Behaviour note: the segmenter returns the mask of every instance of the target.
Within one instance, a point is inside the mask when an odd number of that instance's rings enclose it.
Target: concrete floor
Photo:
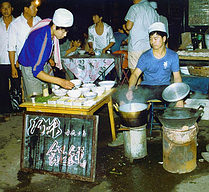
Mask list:
[[[111,148],[107,146],[107,143],[111,141],[110,128],[108,117],[107,105],[100,110],[97,113],[100,117],[98,136],[97,156],[96,165],[96,172],[95,183],[87,182],[65,178],[55,177],[57,176],[39,174],[35,173],[31,175],[19,172],[20,168],[20,155],[22,128],[22,114],[14,115],[12,117],[8,122],[0,122],[0,191],[10,192],[14,192],[18,191],[23,192],[43,192],[47,191],[58,192],[88,192],[86,191],[95,192],[132,192],[136,191],[143,192],[175,192],[192,191],[205,192],[209,190],[209,163],[203,159],[200,153],[206,151],[205,147],[209,142],[209,121],[201,121],[198,123],[199,127],[197,154],[197,165],[196,169],[189,173],[179,174],[170,173],[164,169],[162,164],[163,160],[162,139],[162,135],[160,131],[154,131],[151,138],[147,133],[147,146],[148,154],[145,158],[134,160],[132,164],[129,159],[124,156],[124,147]],[[116,124],[118,123],[118,119],[116,115]]]

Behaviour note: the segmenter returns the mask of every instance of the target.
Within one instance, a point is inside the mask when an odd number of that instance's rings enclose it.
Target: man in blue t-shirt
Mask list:
[[[172,73],[174,78],[174,83],[182,82],[182,80],[179,69],[179,61],[177,53],[166,47],[167,40],[167,36],[166,29],[164,24],[160,22],[154,22],[149,28],[149,32],[150,44],[152,48],[144,53],[139,59],[136,68],[130,78],[129,83],[129,89],[126,95],[128,100],[133,99],[133,91],[135,87],[137,80],[143,72],[143,80],[139,86],[143,93],[143,88],[147,88],[149,90],[149,94],[147,94],[146,100],[153,99],[161,99],[162,91],[170,84],[171,78]],[[183,100],[176,102],[176,107],[183,107]]]
[[[145,102],[151,99],[162,99],[162,92],[170,83],[172,73],[174,77],[174,82],[182,82],[181,76],[179,70],[179,61],[177,53],[167,48],[166,49],[167,35],[164,23],[159,22],[155,22],[148,28],[149,34],[149,38],[150,44],[152,48],[142,54],[138,61],[137,65],[131,76],[129,80],[129,88],[126,94],[126,99],[138,102]],[[117,136],[116,140],[108,144],[108,146],[115,147],[123,144],[123,136],[121,132]],[[138,78],[143,74],[143,79],[140,85],[136,87]],[[183,100],[176,102],[176,106],[183,107]]]
[[[75,85],[68,80],[56,77],[50,75],[44,71],[45,64],[51,59],[52,55],[54,55],[54,59],[57,66],[61,64],[59,46],[59,39],[63,39],[67,34],[68,28],[72,26],[73,22],[73,16],[71,12],[64,8],[60,8],[55,11],[52,19],[45,19],[41,21],[36,25],[32,28],[26,41],[25,42],[20,54],[18,58],[19,63],[22,65],[23,79],[26,95],[30,96],[34,94],[34,91],[37,95],[42,93],[42,82],[46,82],[56,84],[66,89],[72,89]]]

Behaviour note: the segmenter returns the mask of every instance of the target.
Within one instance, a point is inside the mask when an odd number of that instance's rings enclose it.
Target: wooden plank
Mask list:
[[[61,175],[75,179],[93,182],[95,179],[96,157],[98,124],[98,116],[71,115],[63,114],[40,113],[32,112],[26,112],[24,115],[24,122],[22,139],[21,162],[21,170],[26,171],[42,173],[49,173],[55,175]]]
[[[179,59],[182,60],[194,60],[195,61],[196,60],[201,61],[202,60],[209,61],[209,57],[203,57],[197,56],[199,57],[195,56],[179,56]]]

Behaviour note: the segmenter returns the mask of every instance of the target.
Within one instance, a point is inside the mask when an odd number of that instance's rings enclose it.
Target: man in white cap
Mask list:
[[[182,82],[182,80],[179,69],[179,59],[177,53],[170,49],[166,47],[167,39],[167,34],[165,26],[162,22],[154,22],[149,28],[149,38],[150,44],[152,48],[142,54],[138,61],[137,66],[129,80],[129,89],[126,95],[128,100],[132,100],[134,97],[133,93],[135,89],[137,93],[137,91],[135,86],[138,79],[142,73],[144,74],[143,79],[139,87],[148,89],[150,92],[145,100],[154,99],[158,99],[162,100],[161,94],[165,87],[167,87],[171,82],[171,74],[173,74],[174,79],[174,83]],[[177,107],[183,107],[183,101],[178,101],[176,104]]]
[[[164,23],[159,22],[155,22],[148,28],[149,34],[149,41],[152,48],[142,54],[138,61],[136,68],[131,75],[129,82],[129,86],[128,90],[126,94],[127,101],[122,102],[131,102],[129,101],[138,102],[145,102],[151,99],[158,99],[162,100],[162,91],[170,84],[171,76],[172,72],[174,77],[174,82],[182,82],[181,76],[179,70],[179,61],[177,53],[170,49],[166,48],[167,35]],[[123,144],[123,137],[122,133],[117,134],[117,139],[107,146],[118,146]],[[136,82],[143,72],[144,75],[141,83],[138,87]],[[182,107],[183,105],[183,101],[178,101],[175,106]]]
[[[61,68],[60,54],[59,47],[59,39],[63,39],[67,34],[69,27],[71,27],[73,23],[73,16],[71,12],[64,8],[60,8],[55,11],[52,19],[45,19],[41,21],[35,26],[32,29],[24,45],[18,58],[18,62],[22,65],[24,72],[23,80],[27,96],[31,96],[34,92],[37,94],[42,94],[42,86],[43,82],[46,82],[56,84],[64,88],[68,89],[72,89],[74,86],[74,84],[67,80],[49,75],[48,73],[44,72],[44,67],[46,62],[51,58],[52,52],[54,49],[54,59],[57,66]]]

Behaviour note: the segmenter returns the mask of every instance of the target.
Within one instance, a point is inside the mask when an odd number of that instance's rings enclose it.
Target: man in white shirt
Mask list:
[[[106,53],[107,50],[111,50],[109,49],[114,45],[115,41],[115,39],[113,35],[113,32],[112,27],[102,21],[102,17],[103,18],[99,13],[95,13],[94,15],[93,13],[93,20],[94,24],[88,28],[88,43],[90,48],[89,52],[90,54],[94,54],[96,49],[101,50],[101,53]]]
[[[18,78],[18,74],[17,69],[19,66],[19,65],[20,64],[16,63],[15,54],[17,58],[21,50],[28,35],[31,28],[41,20],[41,18],[37,16],[36,16],[38,9],[38,5],[39,7],[38,1],[32,0],[25,0],[23,3],[23,13],[12,22],[9,28],[9,46],[8,48],[10,61],[11,65],[12,75],[13,78]]]
[[[9,80],[11,76],[11,69],[8,52],[7,50],[8,42],[8,28],[13,19],[14,19],[12,15],[13,8],[9,0],[3,0],[1,3],[0,7],[0,11],[2,15],[0,19],[0,45],[0,113],[4,115],[4,120],[8,120],[9,118],[9,114],[12,110],[11,105],[9,94]]]
[[[10,25],[8,31],[9,29],[9,43],[8,45],[9,57],[11,65],[11,70],[12,78],[14,78],[14,83],[18,92],[21,92],[21,73],[19,69],[19,64],[17,60],[18,57],[26,39],[27,39],[29,33],[32,27],[38,23],[41,19],[40,17],[36,16],[38,10],[39,2],[40,1],[32,0],[25,0],[22,2],[23,6],[23,10],[22,14],[13,21]],[[24,76],[23,71],[22,74]],[[27,96],[26,94],[25,97]]]
[[[153,1],[150,2],[150,3],[152,7],[156,10],[159,15],[159,21],[163,23],[164,23],[164,24],[166,28],[166,31],[169,39],[169,32],[168,25],[168,21],[166,17],[160,14],[158,9],[157,2]]]
[[[148,29],[151,24],[158,21],[159,20],[159,16],[155,10],[151,7],[150,3],[146,0],[133,0],[133,5],[129,8],[128,12],[125,17],[126,25],[124,26],[126,30],[131,31],[129,32],[128,45],[128,66],[132,73],[133,72],[137,64],[138,60],[142,53],[149,49],[150,49],[149,38],[148,33]]]

